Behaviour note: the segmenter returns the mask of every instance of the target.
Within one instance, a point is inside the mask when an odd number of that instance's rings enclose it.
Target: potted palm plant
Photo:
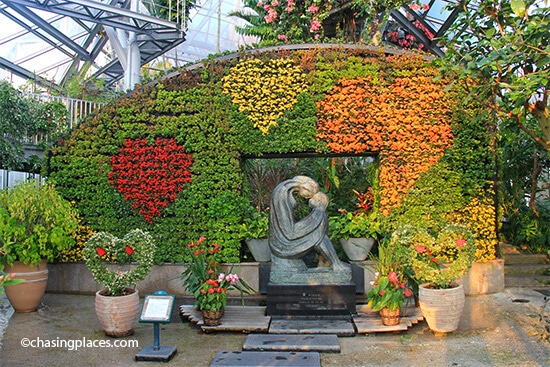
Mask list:
[[[43,183],[37,180],[33,180],[16,185],[12,188],[6,188],[0,192],[0,269],[27,281],[14,285],[10,285],[5,288],[6,295],[16,312],[31,312],[36,310],[42,299],[46,288],[48,276],[47,261],[53,261],[60,251],[70,248],[75,242],[74,236],[78,228],[77,212],[70,204],[58,194],[54,186],[49,183]]]
[[[147,232],[135,229],[127,233],[125,237],[121,239],[105,232],[97,232],[87,241],[83,251],[83,255],[87,266],[97,283],[103,284],[105,288],[96,292],[95,306],[97,316],[104,330],[106,335],[114,337],[128,336],[134,333],[133,326],[139,315],[139,291],[134,287],[146,277],[152,266],[155,247],[152,236]],[[132,262],[135,265],[124,265]]]
[[[390,241],[390,247],[397,255],[398,259],[408,267],[412,278],[419,286],[418,295],[421,311],[431,330],[437,333],[444,333],[456,331],[462,314],[465,300],[464,290],[460,280],[470,268],[474,260],[476,249],[476,239],[466,226],[452,224],[443,228],[437,237],[433,237],[426,229],[420,227],[407,225],[396,230],[392,235]]]

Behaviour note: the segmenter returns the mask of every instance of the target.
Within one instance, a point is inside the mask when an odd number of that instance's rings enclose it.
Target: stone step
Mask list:
[[[282,318],[272,317],[269,329],[269,334],[334,334],[338,336],[355,336],[356,333],[353,321],[350,317],[345,319],[324,317],[306,318],[299,318],[295,317],[291,318]]]
[[[505,286],[509,288],[513,288],[517,287],[520,288],[543,289],[550,289],[550,276],[546,275],[506,275],[505,278]]]
[[[318,352],[290,352],[280,351],[276,352],[246,351],[239,352],[235,351],[219,351],[210,365],[210,367],[261,367],[265,366],[274,367],[320,367],[320,356]]]
[[[333,334],[318,334],[314,335],[310,334],[252,334],[247,337],[242,350],[251,351],[310,351],[332,353],[339,353],[341,350],[337,335]]]
[[[504,270],[505,276],[508,275],[548,275],[548,270],[549,272],[550,265],[546,264],[509,264],[504,266]]]
[[[516,254],[507,254],[502,257],[505,259],[505,265],[522,264],[550,264],[547,256],[543,254],[522,254],[518,253]]]
[[[499,246],[501,254],[504,256],[508,254],[519,254],[521,253],[518,247],[508,244],[500,244]]]

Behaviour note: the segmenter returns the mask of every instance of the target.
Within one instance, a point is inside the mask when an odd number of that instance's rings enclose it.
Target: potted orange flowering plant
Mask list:
[[[249,285],[232,272],[232,267],[227,274],[222,271],[221,266],[218,259],[219,255],[220,245],[214,242],[210,243],[205,237],[201,237],[198,241],[189,243],[188,247],[191,258],[191,262],[184,265],[185,269],[180,277],[183,281],[184,286],[195,298],[195,306],[202,312],[205,325],[212,326],[218,325],[223,314],[227,303],[227,291],[232,290],[238,290],[241,294],[242,301],[244,305],[243,295],[254,291]]]
[[[397,325],[399,322],[400,312],[406,297],[412,296],[412,292],[407,285],[407,281],[404,272],[404,266],[398,262],[386,245],[380,245],[378,258],[370,257],[373,262],[375,271],[375,279],[371,283],[373,286],[369,291],[367,295],[368,299],[368,306],[375,311],[379,311],[382,318],[382,323],[388,326]]]

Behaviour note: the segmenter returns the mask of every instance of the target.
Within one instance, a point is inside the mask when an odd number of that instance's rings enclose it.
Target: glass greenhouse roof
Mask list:
[[[212,54],[229,50],[236,50],[242,45],[252,44],[256,39],[236,34],[234,25],[243,25],[243,20],[227,15],[233,11],[243,9],[242,0],[198,0],[196,8],[191,11],[189,24],[171,22],[151,16],[142,2],[155,0],[0,0],[0,23],[3,29],[0,39],[0,78],[9,80],[18,85],[27,80],[35,80],[38,84],[55,89],[60,85],[65,85],[71,75],[78,71],[104,78],[111,85],[120,85],[128,60],[121,59],[119,50],[126,48],[131,34],[135,34],[140,51],[140,64],[155,68],[178,66],[203,59]],[[453,13],[443,8],[452,0],[431,0],[426,2],[429,6],[428,10],[415,11],[407,7],[391,13],[392,20],[401,30],[414,35],[434,54],[442,56],[444,52],[412,24],[412,20],[418,20],[437,37],[448,29],[454,19]],[[185,0],[173,0],[179,7]]]
[[[27,80],[37,80],[38,84],[47,85],[55,89],[57,85],[64,84],[73,70],[83,70],[90,65],[89,73],[104,78],[109,82],[116,82],[123,77],[123,69],[109,36],[108,28],[118,34],[131,31],[137,34],[141,57],[141,66],[147,63],[154,68],[157,60],[167,61],[172,66],[180,65],[206,58],[209,54],[236,49],[240,46],[254,42],[253,38],[237,35],[233,26],[244,22],[234,17],[229,17],[228,13],[242,8],[241,0],[198,0],[196,8],[191,11],[191,21],[187,24],[170,22],[150,16],[143,3],[139,2],[137,12],[129,11],[130,0],[102,2],[91,0],[53,0],[46,2],[35,0],[0,0],[0,20],[3,30],[0,40],[0,78],[20,84]]]

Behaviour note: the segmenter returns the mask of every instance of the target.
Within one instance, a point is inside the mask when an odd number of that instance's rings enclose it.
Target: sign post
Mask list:
[[[175,301],[175,295],[170,295],[161,290],[145,296],[139,322],[144,323],[153,323],[154,329],[154,345],[148,345],[135,356],[135,361],[160,361],[167,362],[176,354],[177,350],[175,346],[160,346],[160,323],[170,323]]]

